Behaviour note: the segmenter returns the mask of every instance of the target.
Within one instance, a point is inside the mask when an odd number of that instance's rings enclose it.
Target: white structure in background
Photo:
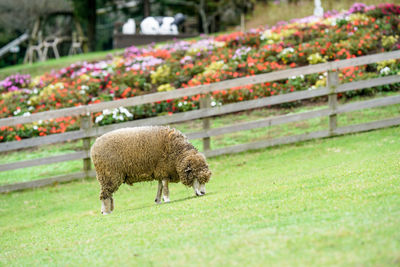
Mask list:
[[[147,17],[142,21],[140,25],[141,33],[144,34],[158,34],[169,35],[167,34],[175,35],[179,34],[178,27],[178,26],[184,22],[185,18],[185,16],[181,14],[178,14],[173,17]]]
[[[177,25],[174,24],[175,20],[173,17],[164,17],[160,26],[159,31],[160,34],[178,34],[178,29]]]
[[[122,33],[125,34],[135,34],[136,32],[136,25],[134,19],[130,18],[123,26],[122,29]]]
[[[324,13],[323,9],[321,5],[321,1],[319,0],[314,0],[315,5],[314,14],[315,16],[322,17]]]
[[[147,17],[141,22],[140,27],[142,35],[143,34],[158,34],[160,26],[159,27],[159,22],[153,17]]]

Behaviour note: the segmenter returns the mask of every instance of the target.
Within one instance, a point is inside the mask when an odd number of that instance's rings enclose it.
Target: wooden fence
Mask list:
[[[400,75],[395,75],[341,84],[339,82],[337,70],[342,68],[369,64],[385,60],[400,58],[400,51],[383,53],[339,61],[330,62],[235,79],[173,91],[156,93],[108,102],[36,113],[26,117],[12,117],[0,119],[0,126],[8,126],[68,116],[79,116],[81,123],[80,130],[10,142],[0,143],[0,153],[10,151],[75,140],[83,140],[82,151],[61,155],[4,164],[0,164],[0,171],[4,171],[66,161],[83,159],[83,172],[74,173],[35,181],[0,186],[0,193],[42,186],[96,175],[91,168],[89,151],[91,138],[98,136],[115,129],[126,127],[169,124],[198,119],[203,119],[203,130],[187,134],[189,139],[203,139],[204,154],[209,157],[230,153],[234,153],[277,145],[364,131],[386,127],[400,125],[400,116],[368,123],[339,127],[337,125],[337,116],[342,113],[369,108],[391,105],[400,103],[400,95],[385,97],[342,105],[338,105],[337,94],[345,92],[400,82]],[[229,89],[233,87],[281,80],[294,76],[311,74],[322,72],[327,72],[327,86],[315,89],[289,93],[215,107],[210,107],[211,97],[207,94],[215,91]],[[199,94],[205,95],[201,102],[201,109],[186,112],[137,120],[121,123],[98,127],[92,125],[91,118],[92,113],[114,108],[132,106],[191,96]],[[329,116],[329,128],[325,130],[232,146],[212,150],[210,146],[210,137],[241,131],[305,120],[324,116]],[[245,122],[217,128],[210,129],[210,117],[217,116],[279,104],[313,98],[327,95],[329,103],[328,108],[318,110],[267,118],[255,121]]]

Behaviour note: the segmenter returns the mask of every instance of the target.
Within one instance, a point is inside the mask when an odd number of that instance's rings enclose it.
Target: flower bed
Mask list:
[[[347,12],[327,12],[323,18],[310,17],[279,23],[270,29],[258,28],[245,33],[239,32],[204,38],[197,41],[179,41],[158,46],[152,46],[144,48],[130,47],[121,55],[102,61],[77,63],[65,68],[37,77],[26,75],[13,75],[0,82],[0,118],[12,116],[26,116],[38,112],[126,98],[161,91],[167,91],[284,69],[400,49],[400,6],[392,4],[369,6],[357,3]],[[292,77],[286,80],[240,87],[214,92],[212,96],[212,106],[301,90],[309,90],[326,84],[326,73]],[[199,107],[199,95],[175,100],[105,111],[93,114],[94,123],[101,125],[196,109]],[[10,141],[62,132],[79,128],[77,120],[70,117],[11,127],[0,127],[0,142]],[[381,63],[343,69],[339,75],[340,81],[345,82],[400,73],[400,61],[390,60]],[[396,84],[360,91],[371,94],[379,90],[399,90],[400,86]],[[351,97],[361,92],[349,92],[345,97]]]

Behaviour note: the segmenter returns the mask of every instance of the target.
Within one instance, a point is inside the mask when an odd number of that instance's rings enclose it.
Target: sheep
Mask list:
[[[100,196],[101,204],[101,213],[105,215],[111,213],[114,208],[114,201],[112,197],[113,193],[118,190],[119,186],[123,183],[130,185],[137,182],[158,180],[158,187],[155,202],[160,205],[162,194],[164,202],[169,202],[169,194],[168,183],[172,182],[176,183],[180,181],[184,185],[193,187],[195,193],[198,197],[205,194],[205,184],[210,180],[211,174],[204,155],[195,148],[179,130],[164,126],[145,126],[141,127],[123,128],[109,132],[96,139],[91,149],[91,157],[96,171],[96,175],[101,187]]]

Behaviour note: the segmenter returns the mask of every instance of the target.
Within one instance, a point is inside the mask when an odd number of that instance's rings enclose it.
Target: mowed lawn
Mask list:
[[[170,186],[172,203],[157,205],[153,203],[157,187],[156,183],[140,183],[131,187],[123,185],[115,195],[115,212],[105,217],[100,214],[99,187],[96,180],[76,182],[39,189],[0,195],[0,266],[11,266],[54,265],[61,266],[284,266],[399,266],[400,260],[400,127],[395,127],[378,131],[301,143],[209,159],[213,176],[207,187],[208,195],[194,198],[192,189],[176,184]]]

